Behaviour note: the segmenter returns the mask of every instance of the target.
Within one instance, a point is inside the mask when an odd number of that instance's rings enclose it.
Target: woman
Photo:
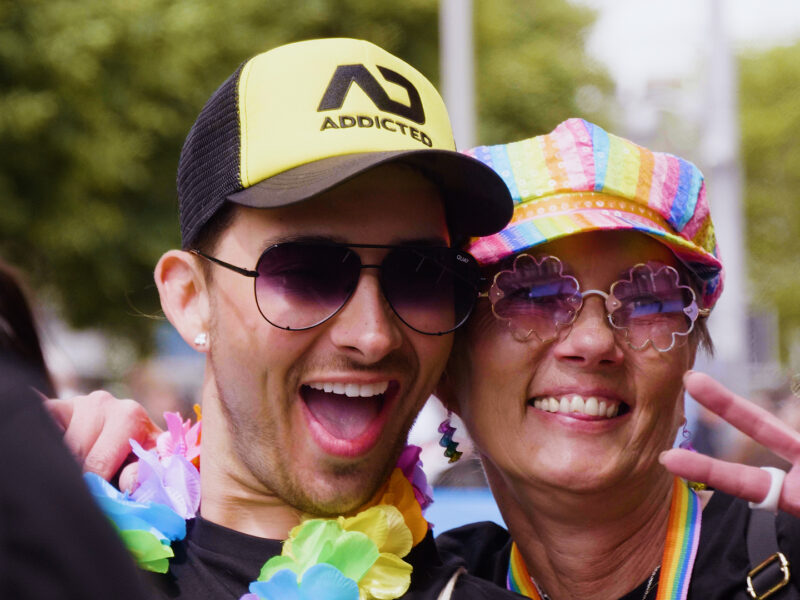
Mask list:
[[[466,330],[460,333],[439,395],[466,422],[509,532],[490,524],[476,524],[441,536],[441,547],[465,560],[470,571],[530,597],[559,599],[734,598],[744,593],[749,566],[744,536],[750,512],[744,502],[719,492],[695,492],[665,469],[659,458],[670,447],[684,419],[682,375],[692,367],[699,346],[710,346],[705,320],[722,290],[723,272],[716,246],[701,174],[694,165],[673,156],[651,152],[576,118],[559,125],[551,134],[507,145],[477,148],[472,153],[503,175],[517,203],[513,222],[499,234],[473,241],[469,249],[486,269],[487,289]],[[742,470],[720,472],[706,457],[664,456],[677,472],[702,475],[712,483],[735,486]],[[790,563],[800,569],[800,521],[781,513],[776,521],[780,546]],[[769,475],[756,469],[757,476],[741,495],[755,501],[763,498]],[[798,437],[784,431],[784,447],[800,457]],[[694,376],[693,387],[714,386],[706,377]],[[712,401],[732,402],[714,387]]]

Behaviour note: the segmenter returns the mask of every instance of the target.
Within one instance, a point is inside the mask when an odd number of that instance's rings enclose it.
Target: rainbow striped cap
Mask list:
[[[696,277],[702,293],[703,306],[711,309],[722,291],[724,274],[706,198],[703,174],[694,164],[670,154],[650,151],[582,119],[572,118],[558,125],[551,133],[508,144],[477,147],[466,152],[494,169],[505,180],[515,204],[513,220],[501,232],[485,237],[472,239],[467,249],[483,264],[495,263],[510,255],[568,235],[599,230],[636,230],[651,236],[670,248],[676,256]]]

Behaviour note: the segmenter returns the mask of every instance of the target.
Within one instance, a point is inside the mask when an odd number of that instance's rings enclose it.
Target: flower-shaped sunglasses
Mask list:
[[[681,284],[679,274],[674,267],[658,263],[638,264],[632,267],[623,278],[613,283],[607,292],[592,289],[581,291],[579,282],[574,276],[563,274],[563,265],[557,257],[545,256],[538,259],[524,253],[516,258],[511,269],[497,272],[489,291],[480,295],[490,300],[495,317],[506,322],[517,340],[526,341],[533,335],[543,342],[550,342],[573,324],[587,296],[596,295],[603,297],[609,323],[617,331],[623,334],[629,346],[637,351],[651,345],[660,352],[667,352],[690,334],[698,317],[708,315],[710,311],[698,307],[694,290],[690,286]]]

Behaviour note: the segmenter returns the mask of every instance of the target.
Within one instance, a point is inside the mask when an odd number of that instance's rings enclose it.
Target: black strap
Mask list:
[[[762,510],[751,510],[746,537],[747,549],[751,567],[754,567],[760,564],[770,556],[779,551],[775,524],[776,516],[774,513]]]
[[[781,583],[785,577],[781,559],[786,559],[780,552],[777,539],[776,526],[776,515],[772,512],[760,510],[751,510],[746,535],[746,541],[751,572],[750,578],[757,597],[761,597],[765,592]],[[792,585],[788,584],[767,596],[771,600],[788,600],[798,597]],[[755,573],[752,572],[769,560],[763,569]],[[745,591],[743,598],[752,598],[751,594]]]

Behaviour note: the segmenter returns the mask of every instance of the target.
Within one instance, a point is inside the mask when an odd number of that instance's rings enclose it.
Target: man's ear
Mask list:
[[[209,300],[205,277],[197,259],[186,251],[170,250],[161,257],[156,267],[154,275],[164,313],[185,341],[195,349],[202,351],[206,349],[206,344],[197,344],[198,334],[207,334],[210,320]]]

